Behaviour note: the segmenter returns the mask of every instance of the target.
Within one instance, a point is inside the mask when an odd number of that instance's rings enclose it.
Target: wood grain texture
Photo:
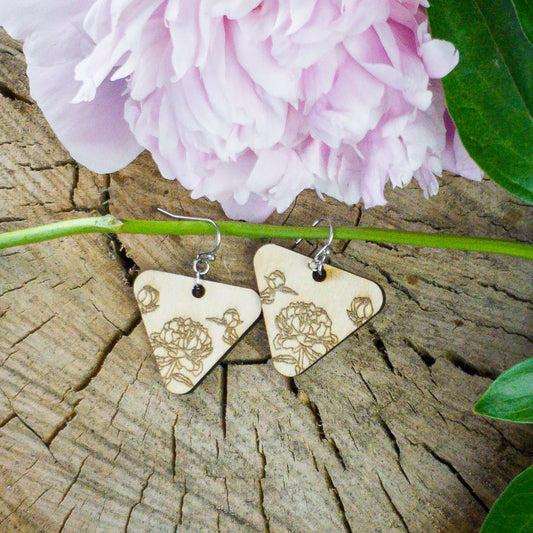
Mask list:
[[[99,235],[74,237],[0,252],[0,530],[13,531],[345,532],[406,531],[476,532],[490,506],[509,481],[532,462],[532,429],[473,416],[471,407],[497,374],[532,354],[532,264],[522,259],[481,254],[351,242],[335,242],[331,264],[380,283],[388,300],[381,314],[304,374],[294,379],[283,377],[272,368],[264,326],[260,321],[191,396],[172,396],[161,383],[130,285],[136,268],[161,270],[189,275],[194,252],[202,245],[200,237],[121,236],[114,238]],[[156,205],[190,215],[223,217],[219,206],[204,200],[193,202],[179,184],[162,179],[146,153],[116,176],[97,176],[78,166],[56,140],[28,93],[20,44],[0,36],[0,219],[2,231],[85,214],[111,212],[118,216],[157,218]],[[387,191],[389,206],[365,210],[303,193],[286,213],[273,215],[271,222],[305,225],[326,212],[337,224],[356,224],[499,237],[531,242],[532,213],[530,208],[486,180],[480,184],[446,175],[439,195],[426,201],[417,186]],[[254,288],[253,254],[264,243],[226,238],[208,279]],[[303,243],[302,251],[311,253],[316,243]]]

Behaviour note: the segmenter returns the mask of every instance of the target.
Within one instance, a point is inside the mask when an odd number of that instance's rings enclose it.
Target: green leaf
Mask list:
[[[525,423],[533,423],[533,358],[532,358],[514,366],[496,379],[474,407],[475,413],[502,420]]]
[[[489,513],[483,525],[480,533],[533,533],[533,465],[515,478],[508,486],[495,503]]]
[[[458,48],[460,55],[459,65],[442,81],[449,110],[466,150],[488,176],[507,190],[533,204],[533,46],[524,35],[511,0],[432,0],[428,12],[433,36],[451,42]],[[527,4],[531,0],[522,0]]]
[[[523,31],[530,42],[533,43],[533,3],[529,0],[512,0],[514,5],[515,10],[517,14]]]

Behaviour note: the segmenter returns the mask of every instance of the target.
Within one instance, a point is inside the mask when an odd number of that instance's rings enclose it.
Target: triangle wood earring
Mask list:
[[[340,269],[325,264],[329,257],[334,233],[331,221],[327,217],[314,221],[313,227],[324,221],[329,224],[330,234],[327,244],[321,247],[311,260],[306,256],[276,245],[266,244],[255,253],[254,266],[274,366],[282,375],[295,376],[305,371],[380,311],[384,304],[384,294],[380,286],[371,281]]]
[[[221,235],[217,224],[211,219],[181,216],[158,209],[173,218],[210,222],[217,231],[217,244],[212,250],[198,253],[193,263],[194,278],[165,272],[145,271],[138,276],[134,284],[134,292],[142,317],[164,384],[171,393],[184,394],[192,391],[207,374],[211,371],[257,319],[261,312],[260,296],[253,290],[201,279],[210,270],[210,262],[214,261],[221,242]]]

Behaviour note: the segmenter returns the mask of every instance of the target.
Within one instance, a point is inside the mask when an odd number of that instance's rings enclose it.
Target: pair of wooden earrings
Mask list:
[[[195,278],[158,271],[145,271],[138,276],[134,285],[134,291],[163,381],[169,391],[176,394],[184,394],[192,391],[209,372],[215,367],[255,322],[263,311],[274,367],[284,376],[296,376],[306,370],[381,310],[384,303],[383,291],[376,283],[326,264],[333,238],[333,228],[329,219],[318,219],[313,226],[326,221],[330,227],[330,240],[311,258],[273,244],[264,245],[255,253],[254,264],[259,294],[250,289],[204,280],[221,242],[220,230],[213,220],[175,215],[160,209],[164,213],[174,218],[204,221],[213,224],[218,235],[215,249],[199,253],[193,262]]]

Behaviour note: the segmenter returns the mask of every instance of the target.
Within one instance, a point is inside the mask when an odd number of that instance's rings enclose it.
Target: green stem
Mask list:
[[[173,235],[206,235],[215,233],[213,226],[207,222],[187,221],[154,221],[126,219],[120,220],[110,215],[99,217],[92,217],[69,220],[0,234],[0,249],[43,241],[70,235],[92,233],[115,233]],[[446,234],[359,227],[336,227],[334,233],[335,239],[368,241],[462,250],[501,254],[533,259],[533,246],[525,243],[485,238],[479,238]],[[230,221],[219,221],[218,225],[222,235],[255,239],[269,238],[295,239],[299,238],[318,239],[328,239],[329,229],[325,227],[313,227],[277,226],[262,224],[254,224]]]

